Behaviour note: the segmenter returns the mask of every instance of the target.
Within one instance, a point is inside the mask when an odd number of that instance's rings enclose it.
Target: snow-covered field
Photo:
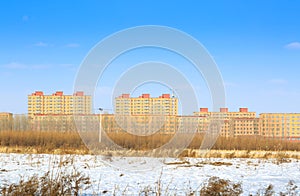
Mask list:
[[[54,173],[65,168],[74,168],[84,173],[89,176],[92,182],[92,186],[83,193],[90,194],[99,193],[109,195],[115,194],[121,196],[124,192],[127,195],[137,194],[146,189],[161,189],[161,193],[168,195],[184,195],[191,190],[200,190],[203,185],[210,177],[215,176],[235,182],[242,182],[243,195],[255,194],[260,189],[265,188],[270,184],[274,185],[275,192],[286,191],[286,186],[291,179],[296,185],[300,187],[300,162],[295,159],[289,159],[289,162],[280,163],[275,159],[249,159],[193,158],[178,159],[170,158],[135,158],[129,157],[125,158],[119,157],[109,157],[90,155],[59,155],[37,154],[0,154],[0,186],[18,182],[21,178],[25,179],[34,175],[42,176],[45,172],[50,171]],[[296,195],[300,195],[299,187]]]

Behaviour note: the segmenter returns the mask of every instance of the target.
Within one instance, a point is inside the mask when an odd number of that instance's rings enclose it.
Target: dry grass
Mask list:
[[[6,153],[10,152],[19,153],[55,153],[59,154],[59,152],[64,153],[72,154],[73,153],[79,154],[88,153],[88,151],[77,132],[65,132],[67,133],[52,131],[45,132],[33,131],[0,131],[0,152],[4,152]]]
[[[85,133],[80,136],[77,131],[69,132],[47,131],[0,131],[0,152],[29,153],[43,153],[66,154],[86,154],[91,153],[83,142],[81,137],[83,137],[85,142],[88,142],[90,148],[102,150],[108,150],[104,144],[108,141],[104,139],[101,145],[98,141],[98,132],[93,132]],[[180,157],[209,157],[232,158],[278,158],[278,160],[282,162],[286,161],[285,158],[300,158],[300,142],[294,142],[282,140],[267,139],[260,137],[247,137],[225,138],[219,137],[211,150],[204,153],[199,149],[204,136],[200,134],[196,134],[185,151],[181,153]],[[159,147],[167,143],[173,139],[174,135],[170,134],[156,134],[149,136],[138,136],[125,133],[111,133],[106,135],[110,141],[130,151],[150,151]],[[186,142],[188,135],[183,135],[176,141],[178,145]],[[162,155],[166,154],[166,152],[158,152]],[[175,150],[173,149],[165,149],[168,150]]]
[[[216,142],[212,149],[217,150],[255,150],[278,151],[300,151],[300,142],[294,142],[286,140],[270,139],[262,137],[256,136],[254,137],[244,136],[242,137],[233,137],[229,138],[219,137]],[[150,136],[145,136],[143,137],[126,133],[111,133],[107,134],[110,139],[120,146],[127,149],[144,150],[152,149],[157,148],[169,142],[174,138],[174,134],[154,134]],[[199,149],[203,140],[203,134],[194,134],[193,138],[188,147],[190,149]],[[186,134],[182,134],[179,139],[175,140],[177,144],[181,144],[187,141],[190,135]]]
[[[291,158],[296,159],[300,159],[300,152],[298,151],[260,151],[232,150],[211,150],[204,153],[201,152],[203,151],[196,151],[196,156],[194,157],[211,158],[241,158],[262,159],[276,159],[278,163],[281,163],[288,162],[291,160],[287,160]]]

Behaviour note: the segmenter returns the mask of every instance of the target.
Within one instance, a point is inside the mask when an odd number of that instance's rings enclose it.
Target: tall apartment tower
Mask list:
[[[82,92],[76,92],[72,95],[64,95],[62,91],[58,91],[50,95],[46,95],[41,91],[37,91],[28,96],[28,117],[32,117],[37,114],[42,115],[59,115],[82,114],[92,114],[92,105],[91,96],[86,95]]]
[[[122,94],[122,95],[116,98],[115,101],[115,112],[116,114],[127,115],[177,115],[178,113],[178,99],[175,97],[170,97],[170,94],[162,94],[161,96],[157,97],[151,97],[150,94],[142,94],[141,96],[137,97],[132,97],[131,98],[129,94]]]

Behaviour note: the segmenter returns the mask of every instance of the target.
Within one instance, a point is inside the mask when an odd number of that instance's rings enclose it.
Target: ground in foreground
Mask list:
[[[38,154],[6,154],[0,154],[0,185],[4,186],[13,183],[18,183],[21,178],[25,180],[34,175],[43,176],[46,172],[50,171],[50,175],[56,176],[61,171],[68,172],[78,171],[90,178],[91,184],[88,188],[82,187],[81,194],[104,194],[111,195],[115,193],[116,195],[129,194],[140,194],[146,191],[158,191],[164,195],[185,195],[192,192],[198,192],[207,180],[213,176],[229,180],[236,183],[240,182],[243,190],[243,195],[254,195],[261,190],[265,190],[271,183],[274,187],[275,193],[286,192],[288,183],[292,181],[296,185],[300,186],[300,163],[295,159],[286,159],[282,160],[274,159],[258,159],[236,158],[231,159],[211,158],[151,158],[115,157],[88,155],[60,155]],[[299,188],[295,188],[295,194],[300,194]]]

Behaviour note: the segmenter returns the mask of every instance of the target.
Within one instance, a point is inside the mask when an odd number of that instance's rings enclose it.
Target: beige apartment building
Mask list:
[[[58,114],[62,115],[79,114],[92,114],[92,103],[91,96],[86,95],[82,92],[77,92],[72,95],[64,95],[62,91],[58,91],[50,95],[46,95],[41,91],[37,91],[28,96],[28,116],[32,118],[36,115],[58,115]]]
[[[259,115],[260,121],[260,135],[265,137],[269,137],[282,139],[299,140],[300,140],[300,113],[263,113]]]
[[[13,114],[8,112],[0,112],[0,131],[9,131],[13,129]]]
[[[229,120],[228,125],[229,123],[229,136],[255,136],[259,135],[259,118],[236,118]]]
[[[128,94],[123,94],[120,96],[115,98],[115,112],[114,123],[116,130],[123,131],[127,131],[132,133],[143,134],[148,134],[156,132],[173,133],[176,131],[177,118],[178,110],[178,99],[170,94],[163,94],[158,97],[153,97],[149,94],[143,94],[138,97],[132,97]]]
[[[141,96],[137,97],[132,97],[131,98],[129,94],[122,94],[122,95],[116,98],[115,101],[115,112],[116,114],[125,115],[177,115],[178,113],[178,100],[175,96],[170,97],[170,94],[162,94],[161,96],[157,97],[151,97],[150,94],[142,94]]]
[[[63,132],[76,131],[95,131],[99,130],[99,114],[91,114],[77,115],[73,115],[49,114],[46,115],[42,114],[36,114],[31,120],[31,128],[32,130],[43,131],[59,131]],[[104,117],[102,114],[102,119],[104,119]]]
[[[221,123],[222,127],[220,133],[221,136],[226,137],[234,136],[239,135],[247,135],[251,132],[256,133],[254,130],[250,132],[250,124],[254,124],[251,130],[255,127],[256,127],[255,122],[258,120],[255,120],[256,116],[256,112],[250,112],[249,113],[248,108],[240,108],[238,112],[230,112],[229,113],[228,108],[220,108],[220,112],[212,112],[208,111],[208,108],[200,108],[200,112],[194,112],[194,115],[199,117],[198,122],[199,120],[198,127],[199,132],[204,132],[208,130],[211,125],[212,122],[217,121]],[[247,129],[242,131],[242,127],[243,125],[248,126],[248,131]]]
[[[186,133],[205,133],[208,131],[217,130],[218,124],[221,123],[220,135],[224,137],[245,136],[259,136],[295,140],[300,140],[300,113],[263,113],[256,117],[256,112],[249,112],[247,108],[240,108],[239,111],[228,111],[228,108],[222,108],[217,112],[208,111],[208,108],[200,108],[200,111],[196,112],[192,115],[178,115],[178,99],[168,94],[163,94],[158,97],[151,97],[150,94],[143,94],[138,97],[131,97],[127,93],[115,98],[115,114],[92,114],[92,103],[91,96],[84,95],[84,92],[77,92],[72,95],[65,95],[59,91],[51,95],[44,95],[42,91],[37,91],[28,96],[28,115],[31,120],[31,127],[35,130],[58,130],[62,131],[81,130],[98,130],[100,123],[100,115],[101,119],[102,130],[108,133],[113,132],[127,132],[135,134],[147,135],[153,133],[173,134],[179,131]],[[0,131],[5,129],[12,130],[14,119],[12,113],[0,113]],[[75,114],[77,124],[74,123],[74,113]]]

